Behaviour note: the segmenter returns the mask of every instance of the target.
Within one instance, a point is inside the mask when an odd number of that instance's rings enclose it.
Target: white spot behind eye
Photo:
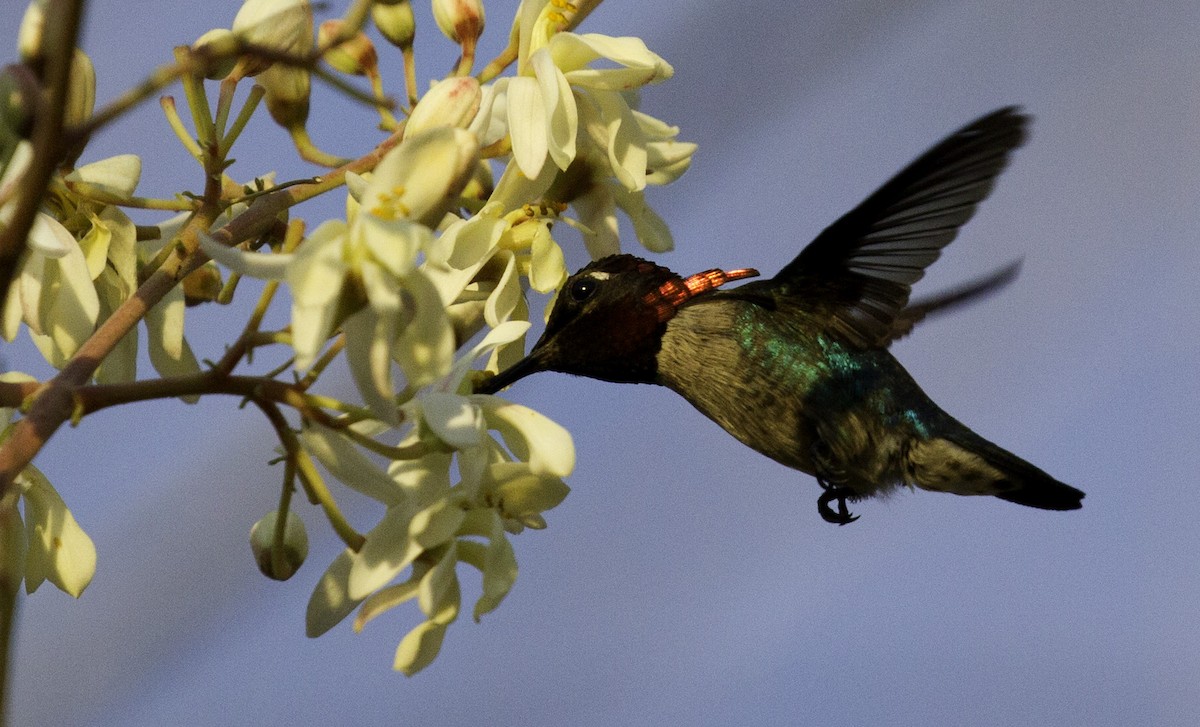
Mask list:
[[[588,277],[599,281],[603,281],[607,280],[611,277],[611,273],[606,272],[602,271],[596,271],[588,274],[587,278]]]

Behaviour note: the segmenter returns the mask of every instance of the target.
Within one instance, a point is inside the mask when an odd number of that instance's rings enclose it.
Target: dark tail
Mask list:
[[[915,484],[925,489],[966,494],[989,494],[1014,503],[1041,509],[1062,511],[1080,509],[1085,493],[1052,477],[1032,464],[986,440],[964,426],[958,424],[951,433],[916,444],[909,453]]]

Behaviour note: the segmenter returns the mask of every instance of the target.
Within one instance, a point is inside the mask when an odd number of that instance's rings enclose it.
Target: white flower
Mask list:
[[[23,576],[27,593],[33,593],[46,579],[71,596],[79,597],[93,579],[96,565],[96,550],[92,541],[79,525],[49,481],[36,467],[29,465],[16,476],[15,481],[23,502],[25,537],[1,544],[7,565],[17,577]],[[0,407],[0,440],[7,439],[16,409]],[[0,373],[0,381],[11,383],[27,383],[36,381],[33,377],[17,372]],[[7,527],[9,534],[15,534],[15,528]]]
[[[412,388],[426,384],[445,374],[453,357],[454,339],[438,290],[417,266],[418,254],[430,246],[433,236],[426,224],[440,219],[457,198],[478,157],[473,135],[462,129],[438,127],[405,140],[382,159],[368,182],[359,178],[349,181],[356,201],[350,223],[333,220],[320,225],[293,254],[259,254],[224,247],[207,237],[201,246],[214,260],[248,276],[286,280],[292,294],[292,340],[298,370],[310,368],[333,331],[340,325],[345,334],[347,359],[363,399],[383,421],[397,422],[391,362],[399,362]]]
[[[575,158],[579,127],[592,125],[605,129],[605,148],[615,174],[629,189],[640,189],[645,183],[646,140],[621,92],[670,78],[674,70],[660,57],[648,50],[642,40],[633,37],[615,38],[596,34],[554,33],[544,40],[550,21],[543,16],[534,27],[528,44],[522,44],[518,77],[496,82],[498,94],[502,89],[507,97],[505,104],[514,160],[527,178],[536,179],[542,173],[547,155],[561,171],[566,169]],[[590,67],[597,61],[604,61],[604,67]]]
[[[406,136],[414,136],[422,132],[438,126],[450,126],[464,129],[470,126],[480,108],[482,93],[479,82],[472,76],[450,78],[436,81],[415,106],[406,123],[404,132]]]
[[[25,581],[28,594],[34,592],[44,580],[48,580],[61,590],[77,598],[92,581],[96,566],[96,549],[90,537],[82,530],[61,498],[43,474],[31,465],[26,467],[14,480],[22,492],[27,539]]]
[[[545,525],[540,513],[559,504],[568,491],[562,480],[574,467],[574,451],[568,432],[536,412],[492,396],[457,394],[473,360],[524,335],[529,323],[512,320],[497,327],[455,365],[450,374],[431,391],[423,393],[405,406],[405,420],[413,426],[402,447],[431,438],[454,450],[458,462],[459,482],[451,486],[450,473],[451,454],[436,453],[417,460],[395,461],[388,473],[398,488],[391,488],[372,474],[372,483],[353,486],[392,500],[381,521],[367,533],[360,552],[344,551],[330,566],[315,589],[308,608],[308,635],[321,635],[362,604],[356,628],[383,612],[415,598],[427,619],[400,641],[394,667],[410,675],[427,665],[438,652],[446,627],[458,617],[461,597],[456,571],[459,560],[477,568],[483,576],[483,592],[474,607],[475,619],[495,608],[511,588],[518,570],[506,532]],[[326,456],[343,466],[351,461],[350,455]],[[404,582],[389,585],[405,571],[412,571]]]
[[[135,226],[118,208],[72,194],[73,184],[86,184],[90,192],[118,199],[130,197],[140,178],[140,161],[136,156],[122,155],[81,167],[62,178],[66,188],[47,197],[47,208],[37,214],[27,242],[29,250],[4,305],[2,334],[8,341],[14,338],[22,321],[28,326],[39,349],[50,364],[61,368],[93,331],[100,317],[101,303],[97,288],[104,289],[111,305],[131,295],[136,285]],[[0,181],[0,189],[19,184],[32,154],[27,142],[21,142]],[[11,203],[0,210],[0,223],[5,222],[12,214]]]

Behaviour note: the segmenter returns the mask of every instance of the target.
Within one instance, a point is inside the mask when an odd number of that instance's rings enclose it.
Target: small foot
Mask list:
[[[849,512],[846,499],[855,493],[847,488],[831,486],[823,482],[819,482],[825,490],[818,500],[818,510],[822,518],[826,521],[840,526],[848,524],[857,520],[858,516],[853,515]],[[837,501],[837,510],[832,509],[829,504],[833,501]]]

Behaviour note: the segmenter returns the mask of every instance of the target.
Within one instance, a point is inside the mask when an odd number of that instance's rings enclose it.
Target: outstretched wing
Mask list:
[[[1022,264],[1018,260],[990,274],[934,296],[916,301],[908,305],[896,316],[893,326],[889,333],[889,343],[907,336],[915,326],[929,316],[935,316],[975,302],[992,294],[1015,280]]]
[[[1028,118],[1013,106],[992,112],[957,131],[911,163],[858,206],[828,227],[773,279],[757,285],[772,285],[779,294],[831,313],[832,327],[845,338],[862,347],[885,346],[894,338],[897,319],[908,303],[911,287],[969,219],[992,188],[1014,149],[1024,143]]]

